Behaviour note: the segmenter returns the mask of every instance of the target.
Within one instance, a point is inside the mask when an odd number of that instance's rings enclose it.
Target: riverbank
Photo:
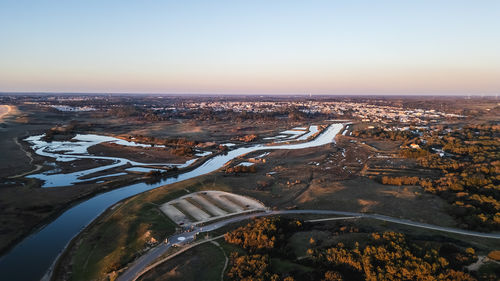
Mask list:
[[[158,187],[195,178],[201,175],[209,174],[219,169],[232,159],[255,151],[285,149],[283,150],[293,150],[307,148],[318,148],[331,143],[342,128],[342,124],[333,124],[322,134],[315,139],[307,143],[278,146],[272,148],[260,145],[237,148],[224,154],[212,157],[198,167],[190,171],[182,173],[175,177],[170,177],[152,185],[141,183],[130,185],[100,194],[69,209],[48,225],[36,233],[26,238],[0,260],[0,269],[13,276],[15,280],[34,279],[41,278],[57,256],[72,238],[77,234],[110,206],[124,199]],[[30,271],[21,273],[17,272],[11,272],[17,265],[30,263]],[[28,252],[36,247],[44,258],[37,256],[30,256]],[[109,248],[109,245],[104,248]]]
[[[157,210],[155,204],[162,202],[151,200],[159,194],[162,200],[171,200],[187,193],[185,189],[193,184],[192,180],[169,185],[168,192],[164,189],[154,189],[122,200],[108,208],[72,239],[64,249],[53,267],[53,272],[48,272],[45,280],[64,280],[68,278],[68,273],[82,280],[90,280],[95,272],[100,272],[105,268],[112,267],[116,256],[123,257],[132,257],[132,261],[125,259],[125,263],[132,262],[135,254],[145,250],[142,246],[146,239],[153,237],[158,241],[162,241],[162,237],[174,234],[177,226],[162,213]],[[146,231],[150,232],[150,237],[144,237],[142,232],[128,228],[128,222],[137,220],[144,222],[139,224],[139,228],[144,231],[144,225],[149,224]],[[105,248],[95,247],[96,241],[107,241],[109,246]],[[110,222],[116,222],[120,220],[125,223],[116,229],[115,224]],[[110,247],[115,249],[115,254],[106,257]],[[85,262],[91,268],[78,266],[81,261]],[[128,218],[127,214],[135,213],[134,218]],[[152,204],[143,204],[145,200]],[[144,200],[138,201],[137,196]],[[102,233],[103,228],[108,229]],[[123,245],[117,248],[117,244]],[[126,235],[126,240],[122,239]]]
[[[9,140],[13,140],[12,144],[19,149],[23,157],[27,157],[29,161],[22,161],[28,164],[23,173],[18,174],[16,178],[9,177],[5,183],[11,182],[13,183],[2,187],[2,198],[0,202],[0,206],[4,210],[0,222],[4,229],[0,235],[0,255],[6,254],[16,245],[27,237],[33,234],[73,207],[97,195],[126,186],[146,182],[153,184],[163,178],[146,177],[141,173],[133,173],[103,182],[97,182],[80,183],[71,187],[51,188],[38,188],[37,180],[20,178],[31,172],[43,172],[49,168],[41,164],[46,161],[50,161],[54,159],[38,155],[30,152],[31,148],[26,142],[18,141],[24,139],[28,130],[32,131],[31,126],[25,129],[21,125],[11,126],[7,132],[14,137]],[[190,166],[168,171],[165,176],[174,178],[180,174],[188,172],[201,166],[208,160],[223,153],[218,152],[200,158]],[[63,171],[69,172],[71,162],[61,162]],[[36,126],[35,134],[41,134],[44,130]],[[105,175],[107,172],[98,172],[98,176]],[[124,168],[120,168],[117,172],[124,172]],[[45,125],[41,128],[46,128],[51,125]],[[23,135],[18,136],[21,131]]]
[[[43,188],[35,188],[28,194],[20,191],[20,187],[7,187],[3,189],[4,200],[1,205],[5,206],[3,217],[8,215],[9,206],[17,206],[16,213],[12,219],[13,221],[22,222],[25,227],[17,226],[16,228],[17,232],[6,235],[9,233],[4,233],[0,235],[2,241],[7,243],[0,243],[0,256],[6,254],[16,245],[21,241],[45,226],[69,209],[87,200],[100,194],[131,185],[143,183],[148,183],[153,184],[162,180],[161,178],[149,177],[142,173],[131,173],[131,174],[101,183],[84,183],[69,187]],[[167,172],[166,176],[174,178],[180,174],[188,172],[199,167],[212,157],[218,156],[219,153],[204,157],[187,167],[169,171]],[[39,219],[36,220],[19,217],[21,215],[29,215],[26,211],[21,213],[18,211],[23,209],[23,202],[36,202],[43,201],[39,207],[30,205],[29,208],[33,209]],[[5,204],[5,198],[19,198],[18,203]],[[47,201],[47,198],[55,198],[55,201]],[[57,196],[47,195],[47,193],[53,194],[58,192]],[[21,197],[17,196],[18,192],[24,195]],[[44,207],[51,205],[50,210]],[[63,198],[68,198],[65,200],[60,200]],[[7,222],[2,223],[7,225]]]

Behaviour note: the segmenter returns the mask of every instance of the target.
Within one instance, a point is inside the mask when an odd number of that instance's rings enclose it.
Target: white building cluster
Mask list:
[[[231,110],[237,112],[250,112],[259,113],[272,112],[280,110],[285,110],[292,107],[297,109],[305,113],[312,113],[333,114],[342,116],[348,114],[355,118],[365,122],[378,122],[385,123],[389,122],[412,123],[426,123],[438,120],[444,118],[458,118],[463,116],[441,112],[435,110],[415,109],[404,109],[400,107],[383,105],[378,105],[356,102],[336,102],[314,101],[301,102],[287,101],[216,101],[206,101],[202,102],[186,102],[181,105],[186,110],[207,109],[215,111],[220,111]]]

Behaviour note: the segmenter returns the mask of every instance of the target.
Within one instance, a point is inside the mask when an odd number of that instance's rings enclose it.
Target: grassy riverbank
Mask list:
[[[56,268],[54,278],[60,280],[64,279],[79,280],[104,279],[115,275],[114,271],[119,270],[151,246],[162,242],[164,238],[174,233],[176,229],[175,224],[159,210],[158,205],[183,195],[187,194],[186,187],[190,192],[202,190],[203,185],[194,179],[151,190],[125,200],[110,208],[74,239],[60,260],[60,264]]]

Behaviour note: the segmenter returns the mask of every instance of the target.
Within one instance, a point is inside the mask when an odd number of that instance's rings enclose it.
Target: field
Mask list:
[[[186,280],[204,280],[208,281],[215,280],[219,280],[226,260],[224,254],[219,246],[211,243],[205,243],[187,251],[180,255],[175,257],[152,270],[138,279],[142,281],[165,280],[177,280],[181,281]]]

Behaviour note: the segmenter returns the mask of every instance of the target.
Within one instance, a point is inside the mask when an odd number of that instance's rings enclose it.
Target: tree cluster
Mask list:
[[[247,135],[241,136],[234,138],[234,140],[244,142],[246,143],[251,142],[257,140],[258,136],[254,134],[251,134]]]
[[[419,134],[412,130],[388,130],[381,127],[377,127],[372,129],[368,129],[356,130],[352,132],[352,136],[362,138],[388,139],[396,141],[396,140],[405,141],[409,141],[418,138]]]
[[[172,154],[179,156],[185,156],[190,157],[194,155],[196,145],[200,143],[199,142],[186,139],[187,138],[172,138],[160,137],[137,135],[129,136],[129,140],[132,140],[139,143],[148,144],[152,147],[156,146],[161,145],[165,146]]]
[[[362,248],[357,241],[353,247],[348,247],[341,243],[326,249],[312,249],[308,251],[314,263],[326,269],[324,280],[331,280],[329,276],[335,276],[341,280],[451,280],[475,280],[472,276],[458,269],[464,262],[447,259],[441,255],[440,250],[435,247],[427,248],[409,241],[404,234],[393,232],[385,232],[383,233],[372,233],[369,242]],[[460,254],[465,256],[470,264],[475,257],[464,252]]]
[[[465,266],[470,264],[477,260],[474,249],[470,248],[465,249],[450,243],[442,243],[408,237],[401,233],[387,231],[381,233],[358,229],[355,225],[340,223],[333,229],[328,229],[336,241],[341,237],[348,236],[355,231],[357,238],[353,242],[351,237],[348,243],[324,241],[310,238],[307,256],[298,259],[290,246],[290,242],[297,232],[309,233],[312,225],[295,220],[280,218],[258,218],[245,225],[225,234],[225,241],[240,248],[230,254],[229,268],[226,274],[228,280],[333,280],[365,280],[369,281],[386,280],[475,280],[473,276],[463,271]],[[287,260],[292,261],[301,267],[310,269],[306,272],[295,269],[282,271],[276,270],[275,260]]]
[[[383,176],[381,180],[382,184],[393,185],[399,185],[397,186],[406,185],[415,185],[419,183],[420,182],[420,178],[416,177],[411,177],[405,176],[397,177]]]
[[[440,178],[436,179],[424,177],[417,181],[426,191],[439,195],[451,204],[450,213],[462,222],[462,226],[483,231],[492,230],[496,231],[500,230],[500,125],[482,125],[468,126],[461,128],[442,128],[427,132],[412,141],[420,145],[420,149],[401,149],[400,154],[405,157],[415,158],[421,167],[440,170],[441,174]],[[408,178],[384,177],[381,183],[398,185],[407,184],[416,184],[415,179]],[[442,151],[439,156],[438,151]]]
[[[288,249],[284,248],[286,239],[294,232],[302,226],[302,222],[278,218],[259,218],[254,220],[245,226],[240,227],[224,235],[225,242],[239,246],[251,254],[242,255],[235,252],[231,253],[230,258],[230,267],[227,273],[228,280],[260,280],[265,281],[269,280],[276,281],[280,280],[291,281],[295,279],[290,276],[281,276],[271,272],[270,265],[270,255],[287,255]]]
[[[242,165],[236,165],[238,166],[230,167],[226,168],[225,173],[228,174],[249,173],[256,173],[256,169],[255,165],[248,166]]]

